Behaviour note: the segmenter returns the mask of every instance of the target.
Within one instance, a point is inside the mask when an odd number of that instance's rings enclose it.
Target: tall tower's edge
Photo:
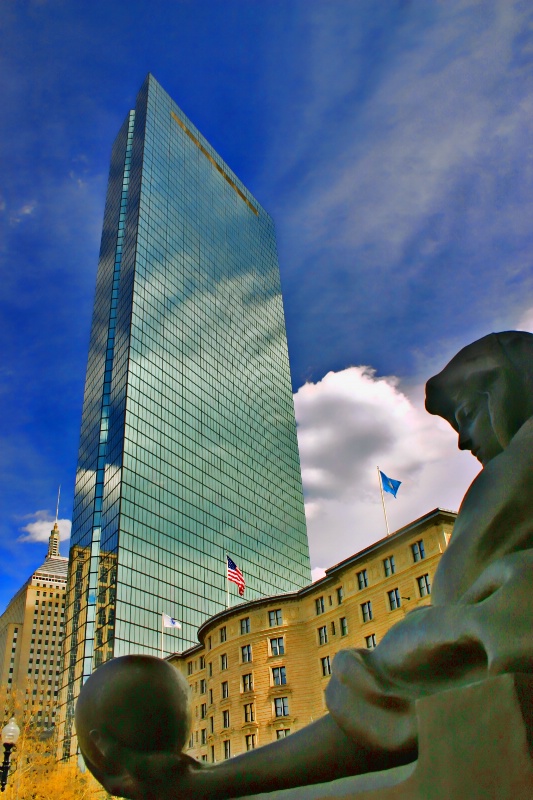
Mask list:
[[[166,636],[165,654],[195,644],[197,630],[203,621],[227,606],[226,553],[232,557],[246,576],[247,598],[294,591],[310,583],[311,577],[295,419],[274,227],[269,215],[150,73],[113,144],[98,270],[83,409],[72,528],[59,725],[60,757],[69,758],[75,750],[74,703],[83,682],[100,663],[115,656],[135,652],[162,655],[161,613],[180,619],[179,641]]]

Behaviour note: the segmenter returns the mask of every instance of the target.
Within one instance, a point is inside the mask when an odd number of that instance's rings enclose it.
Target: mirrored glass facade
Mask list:
[[[196,630],[206,619],[226,607],[226,553],[237,563],[246,580],[245,599],[293,591],[311,582],[296,431],[274,229],[269,216],[155,80],[149,75],[113,146],[87,371],[73,518],[70,579],[67,592],[65,653],[59,729],[63,758],[74,752],[73,707],[82,682],[99,664],[112,657],[130,653],[161,654],[161,613],[180,620],[182,629],[166,631],[163,641],[164,655],[196,643]],[[231,605],[238,603],[237,587],[231,584]]]

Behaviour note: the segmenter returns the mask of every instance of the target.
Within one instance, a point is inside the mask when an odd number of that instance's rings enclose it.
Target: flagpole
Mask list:
[[[378,475],[378,480],[380,488],[382,503],[385,520],[386,526],[387,536],[391,535],[390,534],[387,516],[382,483],[381,475],[380,470],[378,465],[377,469]]]
[[[163,612],[161,612],[161,659],[163,659],[164,635],[164,619]]]

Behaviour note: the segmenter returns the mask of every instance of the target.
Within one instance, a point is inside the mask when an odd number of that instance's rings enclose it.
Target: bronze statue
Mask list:
[[[120,685],[120,673],[128,674],[128,657],[107,663],[90,678],[81,693],[76,718],[80,746],[90,768],[110,793],[137,800],[174,800],[178,798],[228,798],[321,782],[409,763],[417,758],[417,719],[413,708],[417,699],[507,672],[533,672],[532,609],[531,595],[533,568],[533,334],[507,332],[487,336],[462,350],[426,387],[426,410],[446,418],[459,435],[459,448],[471,451],[484,466],[466,494],[457,517],[452,540],[439,565],[432,590],[432,605],[416,609],[390,630],[375,650],[345,650],[336,656],[327,693],[328,715],[291,736],[216,765],[201,764],[181,752],[184,724],[176,735],[144,747],[139,732],[144,724],[135,705],[136,691]],[[133,657],[145,661],[163,699],[160,704],[187,719],[166,664],[147,657]],[[112,669],[116,672],[118,683],[99,706],[93,703]],[[81,712],[92,705],[90,719]],[[133,729],[127,736],[120,733],[122,727]]]

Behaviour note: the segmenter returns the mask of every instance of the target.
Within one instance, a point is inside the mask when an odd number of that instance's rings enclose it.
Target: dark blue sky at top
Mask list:
[[[185,0],[73,3],[68,0],[4,0],[0,8],[1,163],[0,214],[1,325],[0,400],[1,505],[0,524],[0,609],[45,554],[45,545],[19,541],[22,527],[40,510],[53,511],[58,483],[63,485],[60,517],[70,517],[90,319],[111,144],[147,72],[151,72],[275,219],[294,388],[351,365],[368,364],[413,385],[442,364],[458,347],[487,332],[517,326],[531,310],[533,219],[533,33],[531,4],[509,0],[429,2],[425,0]]]

